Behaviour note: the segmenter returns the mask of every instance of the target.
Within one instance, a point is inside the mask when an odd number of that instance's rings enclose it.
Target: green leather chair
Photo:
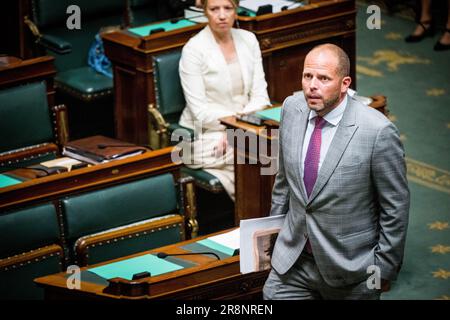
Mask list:
[[[11,88],[0,90],[0,138],[0,171],[9,170],[13,168],[26,166],[55,158],[59,152],[60,148],[68,139],[67,130],[66,110],[64,106],[57,106],[49,109],[46,92],[46,86],[44,82],[37,82]]]
[[[68,106],[71,135],[73,139],[98,134],[109,136],[114,136],[113,121],[113,79],[97,72],[90,67],[87,62],[89,48],[93,44],[95,36],[103,26],[120,26],[126,2],[122,0],[99,0],[95,1],[85,0],[62,0],[58,1],[46,0],[31,0],[33,17],[27,17],[25,21],[41,46],[45,50],[45,54],[53,55],[55,59],[55,65],[58,72],[55,78],[56,98],[59,103],[63,103]],[[66,11],[70,5],[78,5],[81,10],[81,30],[73,29],[68,29],[66,23],[70,15]]]
[[[62,0],[58,1],[48,0],[31,0],[33,16],[26,20],[38,42],[49,54],[55,56],[55,65],[58,71],[55,80],[55,86],[57,90],[57,101],[68,106],[71,135],[73,139],[99,134],[110,136],[114,136],[113,104],[113,79],[95,71],[88,64],[88,53],[96,34],[108,27],[117,29],[125,24],[128,15],[134,24],[149,23],[157,20],[156,13],[151,7],[156,0],[130,0],[128,11],[126,5],[127,1],[121,0]],[[71,5],[78,5],[81,10],[81,30],[69,30],[65,24],[69,16],[65,10]]]
[[[61,200],[64,225],[64,237],[68,250],[68,259],[80,266],[85,266],[185,240],[185,222],[195,228],[195,203],[190,203],[191,212],[187,212],[185,202],[192,198],[192,196],[180,196],[184,192],[178,193],[172,175],[168,173],[138,180],[65,198]],[[184,179],[180,184],[192,183],[191,180]],[[184,186],[179,190],[187,190]]]
[[[181,50],[176,50],[156,55],[153,60],[156,105],[151,104],[148,108],[149,114],[149,137],[150,145],[155,148],[164,147],[171,144],[171,135],[176,129],[183,128],[188,136],[183,139],[195,139],[195,134],[193,130],[179,126],[178,121],[181,113],[185,107],[185,100],[179,76],[179,60],[181,56]],[[200,169],[191,169],[187,167],[183,167],[181,171],[183,175],[192,177],[196,186],[197,207],[199,228],[199,234],[206,234],[230,227],[234,226],[234,203],[229,197],[219,179],[205,171]]]
[[[44,290],[36,286],[33,281],[35,278],[63,271],[62,263],[63,259],[63,249],[60,244],[60,230],[56,211],[53,203],[47,203],[12,211],[0,213],[0,255],[0,300],[11,299],[44,299]]]

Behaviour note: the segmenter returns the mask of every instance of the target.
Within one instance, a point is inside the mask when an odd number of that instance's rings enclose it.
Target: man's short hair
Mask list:
[[[326,44],[322,44],[317,46],[313,48],[310,52],[317,50],[322,49],[328,50],[335,54],[338,60],[337,71],[338,75],[342,78],[350,75],[350,61],[348,56],[345,51],[338,46],[333,44],[327,43]]]

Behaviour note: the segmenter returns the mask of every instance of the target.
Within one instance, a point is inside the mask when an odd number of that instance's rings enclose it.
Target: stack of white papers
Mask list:
[[[184,10],[184,18],[197,23],[204,23],[208,22],[208,20],[206,16],[204,15],[204,11],[202,8],[198,8],[194,6],[190,6],[189,8]]]
[[[240,248],[240,232],[239,228],[235,229],[235,230],[225,233],[210,237],[208,239],[224,246],[232,249],[235,250]]]

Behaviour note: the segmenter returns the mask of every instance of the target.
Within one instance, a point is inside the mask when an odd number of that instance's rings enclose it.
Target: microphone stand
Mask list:
[[[163,252],[159,252],[157,255],[158,258],[164,259],[169,256],[174,256],[191,255],[204,254],[213,255],[219,260],[221,260],[219,256],[216,253],[212,252],[198,252],[186,253],[170,254]]]

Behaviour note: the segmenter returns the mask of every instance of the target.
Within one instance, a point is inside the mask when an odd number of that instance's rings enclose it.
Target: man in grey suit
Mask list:
[[[349,76],[349,59],[343,50],[331,43],[312,48],[305,59],[302,81],[303,93],[288,97],[283,104],[280,129],[279,168],[273,189],[271,215],[285,214],[285,220],[276,242],[272,256],[272,269],[263,289],[264,299],[379,299],[381,291],[389,289],[390,281],[395,279],[402,263],[409,213],[409,191],[407,183],[404,150],[396,127],[381,113],[356,101],[346,93],[352,80]]]

